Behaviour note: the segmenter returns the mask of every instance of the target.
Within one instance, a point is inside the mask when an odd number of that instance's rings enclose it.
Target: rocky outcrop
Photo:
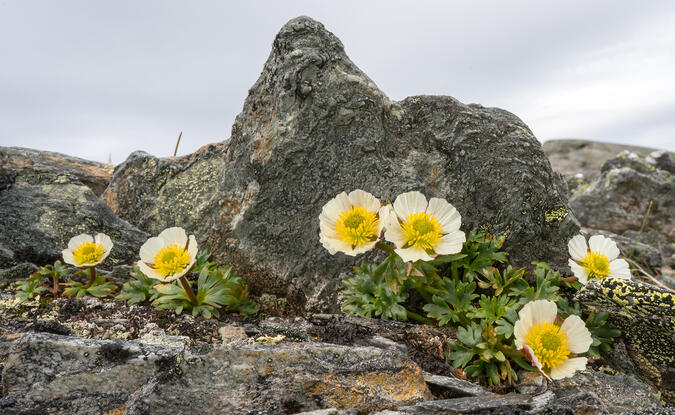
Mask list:
[[[103,171],[97,164],[63,156],[29,150],[3,147],[0,151],[0,171],[4,173],[0,180],[0,269],[7,268],[23,263],[42,265],[61,259],[61,250],[65,248],[70,238],[84,232],[92,234],[103,232],[110,236],[115,244],[106,265],[110,266],[121,262],[130,263],[137,257],[139,246],[147,239],[147,234],[117,217],[89,186],[98,186],[104,182],[97,174]],[[96,173],[88,174],[89,168]]]
[[[465,232],[476,228],[496,234],[509,235],[505,247],[515,265],[527,265],[533,260],[544,260],[563,267],[567,262],[566,240],[578,232],[577,222],[569,210],[561,177],[553,171],[532,131],[518,118],[505,110],[463,104],[448,96],[417,96],[394,103],[348,58],[339,39],[314,20],[302,16],[287,23],[278,34],[260,77],[250,90],[242,112],[236,119],[229,142],[207,146],[193,155],[176,159],[161,159],[137,152],[117,168],[103,197],[119,216],[152,234],[174,225],[184,226],[222,262],[234,264],[256,293],[264,291],[289,298],[295,307],[312,311],[337,310],[340,275],[364,258],[350,259],[341,254],[331,257],[320,245],[318,216],[323,205],[340,192],[361,188],[386,201],[409,190],[418,190],[430,197],[446,198],[461,212]]]
[[[575,139],[557,139],[547,141],[543,143],[543,149],[546,155],[549,159],[554,170],[570,177],[580,174],[584,176],[587,180],[595,179],[600,173],[600,169],[606,161],[616,157],[617,154],[623,151],[634,152],[646,155],[659,150],[645,147]],[[672,153],[669,153],[670,157],[674,157]]]
[[[632,241],[650,245],[660,251],[663,264],[672,268],[675,264],[674,254],[675,228],[672,220],[675,215],[675,181],[673,177],[674,165],[667,153],[663,152],[647,155],[630,152],[622,152],[617,156],[605,162],[598,177],[587,185],[579,187],[570,199],[570,205],[584,227],[601,230],[607,230],[627,238]],[[626,255],[635,254],[633,247],[629,251],[623,250]],[[633,255],[637,260],[642,257]]]
[[[72,181],[76,180],[88,187],[99,197],[107,187],[113,171],[113,165],[96,162],[58,153],[17,147],[0,147],[0,177],[9,174],[15,174],[23,176],[31,176],[43,180],[49,177],[67,177]]]

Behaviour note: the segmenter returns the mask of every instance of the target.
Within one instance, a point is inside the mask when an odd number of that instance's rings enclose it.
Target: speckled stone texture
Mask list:
[[[157,338],[146,341],[123,342],[91,340],[47,334],[26,333],[8,343],[0,343],[0,349],[9,349],[2,374],[3,394],[0,400],[0,412],[4,414],[42,413],[70,415],[99,414],[117,410],[127,415],[176,414],[250,414],[251,409],[263,414],[291,414],[325,408],[355,409],[359,413],[367,413],[414,403],[431,397],[420,369],[400,353],[369,347],[352,347],[315,343],[266,345],[247,344],[244,340],[238,345],[189,347],[171,338]]]
[[[577,292],[575,299],[588,311],[605,311],[609,313],[611,323],[621,330],[626,349],[636,368],[639,376],[660,391],[665,402],[675,406],[675,293],[642,283],[618,279],[606,278],[590,282]]]
[[[13,173],[25,176],[29,175],[37,177],[64,176],[77,180],[91,189],[95,194],[100,196],[109,184],[113,169],[113,165],[96,162],[58,153],[17,147],[0,147],[0,176]]]
[[[467,232],[474,228],[508,236],[505,248],[516,266],[528,265],[533,260],[545,260],[560,268],[567,265],[567,240],[578,232],[578,223],[569,210],[561,175],[554,173],[535,136],[519,118],[504,110],[464,104],[448,96],[417,96],[394,103],[347,57],[341,42],[320,23],[304,16],[288,22],[277,35],[260,77],[250,90],[242,111],[236,119],[229,142],[208,146],[193,155],[176,159],[161,159],[137,152],[117,168],[103,197],[119,216],[153,234],[171,225],[183,225],[223,263],[233,263],[255,292],[267,292],[288,298],[295,307],[309,311],[336,311],[339,307],[340,278],[365,257],[330,256],[319,242],[319,214],[323,205],[340,192],[361,188],[384,200],[394,200],[399,193],[417,189],[429,197],[443,197],[456,206],[463,218],[462,229]]]
[[[118,263],[130,263],[138,257],[138,250],[149,235],[115,215],[110,209],[85,182],[96,181],[98,176],[86,174],[88,165],[83,163],[81,167],[73,167],[72,160],[65,155],[60,169],[55,153],[44,154],[33,150],[2,148],[0,152],[0,171],[4,172],[4,181],[0,189],[0,269],[9,268],[22,263],[44,265],[62,258],[61,251],[66,248],[70,238],[81,233],[95,234],[102,231],[113,239],[114,246],[103,267],[109,267]],[[90,167],[94,170],[99,167]]]
[[[675,216],[675,181],[673,177],[675,166],[667,153],[663,152],[650,155],[646,154],[624,151],[604,164],[598,177],[587,185],[580,186],[570,199],[570,205],[584,227],[606,230],[652,246],[661,252],[663,264],[675,268],[675,228],[673,220]],[[632,249],[625,253],[631,254]]]

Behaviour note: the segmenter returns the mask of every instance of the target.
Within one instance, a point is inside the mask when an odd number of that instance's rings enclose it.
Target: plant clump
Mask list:
[[[379,207],[379,217],[385,224],[381,234],[369,242],[371,246],[389,254],[379,265],[364,263],[354,268],[354,276],[343,281],[343,311],[360,316],[399,320],[413,320],[419,323],[457,327],[457,341],[452,344],[448,356],[459,373],[488,385],[513,384],[518,378],[516,370],[540,371],[544,376],[555,379],[572,376],[574,372],[586,366],[587,358],[581,355],[599,356],[620,333],[607,323],[607,313],[583,315],[579,303],[570,304],[563,292],[573,292],[586,282],[583,274],[566,278],[542,262],[533,262],[532,272],[525,268],[515,268],[508,264],[508,254],[501,249],[506,239],[475,230],[466,235],[461,229],[461,214],[446,200],[432,198],[429,202],[420,192],[409,192],[398,196],[393,205]],[[573,259],[590,255],[592,251],[582,252],[580,235],[570,241],[569,250]],[[336,214],[361,209],[357,201],[352,204],[344,203]],[[600,252],[609,251],[613,242],[603,240]],[[591,249],[597,248],[598,238],[592,237]],[[382,234],[393,246],[379,240]],[[610,260],[618,261],[612,250]]]

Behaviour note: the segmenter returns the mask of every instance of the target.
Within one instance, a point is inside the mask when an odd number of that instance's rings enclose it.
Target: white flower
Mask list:
[[[383,223],[380,216],[381,202],[371,194],[362,190],[358,189],[349,193],[343,192],[325,204],[319,217],[320,225],[320,240],[322,244],[332,255],[339,251],[351,256],[355,256],[368,251],[372,249],[378,241],[382,233]]]
[[[428,261],[439,255],[446,255],[460,252],[466,239],[464,232],[459,230],[461,223],[461,217],[458,211],[444,199],[434,198],[430,199],[428,203],[424,195],[417,191],[411,191],[398,196],[393,205],[393,209],[389,208],[386,214],[386,224],[385,239],[395,244],[397,253],[405,263],[420,260]]]
[[[194,264],[198,250],[198,246],[194,235],[190,235],[189,240],[184,229],[179,227],[173,227],[164,230],[156,237],[149,238],[141,247],[139,252],[141,260],[138,263],[139,268],[146,276],[166,282],[174,281],[181,277],[191,270]]]
[[[555,303],[547,300],[537,300],[527,304],[519,311],[519,319],[514,326],[515,345],[520,350],[525,350],[534,366],[547,376],[553,379],[560,379],[571,376],[578,370],[584,370],[587,362],[586,357],[569,357],[573,354],[586,353],[592,343],[591,334],[580,317],[573,315],[568,316],[560,326],[556,324],[557,312],[557,307]]]
[[[88,268],[97,266],[103,263],[110,253],[113,246],[113,242],[109,236],[99,232],[95,237],[87,234],[81,234],[71,238],[68,244],[68,248],[62,251],[64,262],[80,268]]]
[[[623,259],[617,259],[620,253],[615,242],[610,239],[600,235],[591,236],[589,240],[590,250],[586,243],[586,239],[581,235],[577,235],[570,240],[568,244],[569,253],[571,257],[568,263],[574,274],[582,284],[586,284],[588,279],[608,277],[626,279],[631,279],[630,269],[628,263]]]

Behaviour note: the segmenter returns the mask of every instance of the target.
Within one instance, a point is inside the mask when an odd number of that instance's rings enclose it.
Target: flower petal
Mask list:
[[[94,239],[96,243],[100,243],[103,247],[104,249],[104,253],[99,262],[103,262],[108,256],[109,255],[114,244],[109,236],[103,233],[98,233],[95,237]]]
[[[404,235],[396,214],[389,213],[386,219],[385,228],[385,232],[384,236],[386,240],[393,243],[397,248],[401,248],[406,245],[407,241]]]
[[[423,249],[415,247],[409,247],[411,248],[399,249],[395,249],[395,251],[401,258],[405,262],[414,262],[418,260],[429,261],[434,259],[426,253]]]
[[[183,228],[179,227],[172,227],[164,230],[157,236],[164,240],[164,245],[177,245],[184,248],[188,240],[186,232]]]
[[[567,377],[571,377],[578,370],[585,370],[587,362],[587,357],[578,357],[576,358],[571,358],[566,360],[560,365],[552,369],[550,375],[551,379],[562,379]]]
[[[351,250],[351,246],[341,240],[335,236],[334,237],[325,235],[326,234],[320,234],[320,241],[324,247],[324,248],[328,250],[331,255],[333,255],[339,251],[347,254],[347,252]]]
[[[94,242],[94,240],[91,235],[85,234],[84,233],[76,236],[75,236],[69,240],[68,244],[68,248],[72,251],[76,249],[77,247],[86,242]]]
[[[582,235],[577,235],[568,242],[568,250],[570,255],[572,259],[576,261],[583,262],[585,255],[587,254],[588,248],[585,237]]]
[[[578,264],[574,261],[572,259],[568,259],[568,264],[572,270],[573,274],[578,278],[579,282],[583,284],[584,285],[587,283],[588,279],[588,273],[585,268]]]
[[[381,206],[380,201],[371,194],[367,192],[360,189],[357,189],[349,193],[348,197],[351,205],[359,206],[363,206],[367,210],[371,212],[378,212]]]
[[[325,204],[319,217],[320,221],[326,223],[327,226],[334,229],[341,214],[350,208],[350,203],[349,198],[346,192],[342,192],[332,199]]]
[[[557,307],[554,302],[546,300],[538,300],[527,303],[519,312],[519,319],[514,326],[514,333],[516,346],[520,349],[525,345],[525,339],[531,327],[544,322],[553,323],[557,316]]]
[[[189,240],[187,251],[190,258],[191,263],[194,263],[196,257],[198,252],[198,245],[196,239],[194,235],[190,235]]]
[[[165,278],[155,270],[142,261],[137,261],[137,265],[142,273],[146,275],[147,277],[156,279],[161,281]]]
[[[445,255],[458,253],[462,250],[463,244],[466,240],[465,232],[461,231],[454,231],[446,235],[442,236],[441,240],[438,245],[434,249],[435,253],[439,255]]]
[[[427,208],[427,201],[424,195],[417,191],[412,191],[398,195],[393,205],[396,213],[399,219],[403,220],[413,213],[420,212],[425,212]]]
[[[64,262],[75,266],[80,266],[76,262],[72,252],[70,249],[63,249],[62,254]]]
[[[149,263],[153,263],[155,255],[164,247],[164,240],[158,237],[151,237],[142,245],[139,251],[139,255],[142,262]]]
[[[448,233],[459,230],[461,223],[461,216],[455,207],[449,203],[445,199],[435,198],[431,198],[427,207],[426,212],[432,214],[439,222],[442,228],[442,233]]]
[[[384,230],[385,230],[390,216],[394,215],[394,219],[396,219],[391,203],[383,206],[379,209],[378,216],[378,235],[381,235]],[[396,225],[398,225],[398,221],[396,221]]]
[[[614,241],[609,238],[605,237],[601,235],[595,235],[590,237],[589,242],[591,252],[592,251],[601,253],[605,255],[610,262],[615,259],[619,256],[620,252],[616,245]]]
[[[569,315],[564,321],[560,328],[567,334],[570,346],[569,349],[572,353],[578,354],[587,352],[592,342],[591,335],[584,322],[581,318],[576,315]]]
[[[616,259],[611,261],[609,265],[610,272],[607,277],[610,277],[631,280],[631,274],[629,264],[623,259]]]

